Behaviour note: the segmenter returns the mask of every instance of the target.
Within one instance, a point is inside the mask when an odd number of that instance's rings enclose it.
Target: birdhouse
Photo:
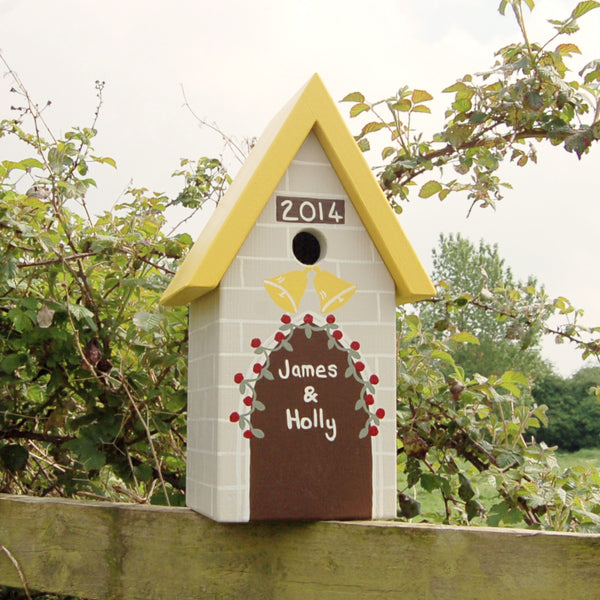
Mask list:
[[[396,516],[396,305],[435,295],[434,289],[372,173],[320,78],[316,74],[269,124],[166,291],[161,302],[166,305],[190,305],[189,330],[187,506],[218,521],[349,519],[392,518]]]

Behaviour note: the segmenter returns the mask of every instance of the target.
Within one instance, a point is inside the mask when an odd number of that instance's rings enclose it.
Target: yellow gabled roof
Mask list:
[[[320,77],[316,73],[308,82],[273,119],[255,146],[201,234],[170,283],[161,300],[161,304],[172,306],[186,304],[216,288],[309,133],[314,132],[395,282],[397,303],[409,302],[433,296],[436,292],[372,172]]]

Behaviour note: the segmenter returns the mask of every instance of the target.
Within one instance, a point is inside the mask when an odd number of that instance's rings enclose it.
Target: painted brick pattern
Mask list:
[[[240,429],[229,421],[230,413],[241,408],[241,397],[232,376],[237,372],[248,373],[255,359],[248,343],[256,336],[265,342],[275,334],[283,311],[272,302],[263,285],[263,280],[305,267],[294,257],[292,246],[293,235],[302,230],[316,230],[325,242],[325,255],[317,266],[357,286],[357,290],[352,299],[334,313],[346,339],[360,340],[362,356],[367,367],[366,375],[376,373],[380,378],[376,396],[376,406],[385,408],[386,416],[381,425],[380,434],[372,439],[373,465],[373,518],[392,518],[396,515],[395,334],[395,290],[393,281],[315,136],[311,133],[297,154],[224,277],[218,289],[192,304],[190,311],[189,414],[187,493],[189,506],[220,521],[244,521],[249,519],[249,442],[242,437]],[[321,224],[313,225],[276,222],[275,199],[276,194],[345,200],[345,225]],[[298,320],[308,311],[320,314],[320,301],[311,281],[299,305]]]

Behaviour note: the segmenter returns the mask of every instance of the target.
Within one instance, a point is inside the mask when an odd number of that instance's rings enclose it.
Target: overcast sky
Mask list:
[[[205,127],[201,128],[183,104],[182,85],[194,112],[239,140],[259,135],[278,109],[317,71],[336,100],[357,89],[374,99],[390,95],[403,85],[425,89],[436,95],[437,112],[416,124],[430,131],[442,128],[443,110],[439,92],[466,73],[485,70],[493,64],[493,52],[519,35],[512,20],[497,13],[497,0],[345,0],[182,0],[170,2],[154,0],[0,0],[0,50],[39,104],[53,100],[45,116],[58,135],[74,125],[88,126],[95,108],[95,80],[106,81],[96,151],[116,159],[119,169],[95,171],[100,191],[92,196],[98,210],[111,206],[128,184],[174,193],[179,185],[169,178],[182,157],[215,156],[224,151],[221,139]],[[600,157],[598,148],[580,161],[556,147],[540,152],[540,165],[522,170],[509,167],[502,172],[514,185],[496,210],[475,210],[467,220],[468,200],[450,196],[444,204],[434,198],[407,203],[400,221],[426,267],[430,268],[430,253],[441,232],[461,232],[476,242],[481,238],[497,245],[519,279],[534,273],[553,296],[562,295],[586,310],[586,324],[600,325],[600,270],[597,266],[600,213],[597,180]],[[552,31],[545,18],[565,18],[577,2],[569,0],[540,0],[530,26],[531,38],[538,39]],[[586,59],[600,58],[600,9],[582,21],[582,32],[576,39]],[[564,376],[582,366],[576,352],[549,342],[544,353]],[[0,80],[0,106],[4,118],[14,98],[8,92],[13,83],[6,77]],[[339,106],[345,116],[348,105]]]

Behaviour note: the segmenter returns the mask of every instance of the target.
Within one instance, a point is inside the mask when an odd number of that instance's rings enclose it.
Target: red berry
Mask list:
[[[356,371],[359,372],[363,371],[365,368],[365,366],[363,362],[359,361],[354,364]]]
[[[284,341],[283,340],[285,337],[284,333],[280,331],[278,331],[275,335],[274,339],[278,342]]]
[[[373,437],[378,435],[379,431],[377,426],[373,425],[369,427],[369,435]]]
[[[353,341],[351,344],[351,348],[356,351],[358,351],[360,348],[360,343],[357,341]]]
[[[326,318],[327,323],[331,324],[335,323],[335,316],[332,314],[328,314]]]
[[[239,421],[240,420],[240,416],[239,413],[235,412],[232,412],[229,418],[232,423],[235,423]]]
[[[253,371],[255,374],[259,374],[262,371],[263,367],[261,364],[257,363],[256,362],[253,366]]]
[[[242,373],[236,373],[234,377],[234,379],[235,383],[240,384],[244,379],[244,377]]]
[[[376,411],[376,415],[379,419],[383,419],[385,416],[385,410],[382,408],[380,408]]]
[[[261,340],[258,338],[254,338],[251,342],[251,347],[254,348],[258,348],[260,345],[261,347]]]
[[[251,430],[245,430],[243,433],[243,437],[247,439],[252,439],[254,436]]]
[[[343,335],[342,331],[338,329],[333,332],[332,335],[336,340],[340,340],[343,336]]]
[[[291,322],[291,318],[289,315],[285,314],[281,316],[281,322],[285,324],[289,324]]]
[[[313,316],[309,314],[306,314],[303,319],[305,323],[310,324],[313,322]]]
[[[379,378],[377,375],[373,374],[370,378],[370,383],[374,385],[378,384],[379,382]]]
[[[251,406],[253,402],[253,398],[250,396],[246,396],[243,400],[244,405],[249,406]]]
[[[373,395],[369,394],[368,393],[365,397],[365,403],[369,406],[374,404],[374,399]]]

